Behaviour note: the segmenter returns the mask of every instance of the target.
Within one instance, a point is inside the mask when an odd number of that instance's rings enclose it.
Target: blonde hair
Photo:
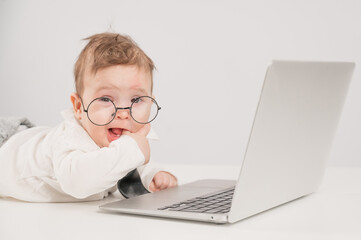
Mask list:
[[[152,75],[155,67],[153,62],[139,47],[130,37],[114,33],[107,33],[96,34],[84,39],[89,41],[80,54],[75,64],[74,71],[76,92],[80,95],[83,93],[83,82],[85,73],[90,71],[91,74],[95,74],[100,69],[115,65],[135,65],[141,70],[148,71],[151,75],[151,92],[153,89],[153,84]]]

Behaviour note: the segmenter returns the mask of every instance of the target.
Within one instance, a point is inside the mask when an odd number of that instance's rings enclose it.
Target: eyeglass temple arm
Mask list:
[[[80,98],[83,109],[83,111],[87,113],[89,111],[85,109],[84,104],[81,97],[79,95],[79,99]]]

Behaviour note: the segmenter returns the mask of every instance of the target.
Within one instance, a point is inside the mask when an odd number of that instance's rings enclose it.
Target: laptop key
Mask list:
[[[218,209],[212,209],[204,211],[204,213],[218,213],[221,211]]]
[[[170,208],[167,206],[163,207],[157,209],[159,210],[166,210]]]
[[[189,207],[187,206],[181,206],[179,207],[174,208],[170,208],[167,210],[172,211],[180,211],[185,209]]]
[[[221,213],[228,213],[230,210],[230,208],[226,208],[228,209],[224,209],[219,212]]]
[[[180,211],[185,212],[190,212],[201,213],[205,211],[206,210],[198,209],[184,209]]]

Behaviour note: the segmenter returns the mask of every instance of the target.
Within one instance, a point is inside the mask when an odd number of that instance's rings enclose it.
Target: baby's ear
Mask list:
[[[82,116],[82,103],[78,94],[77,93],[73,93],[70,95],[70,99],[72,103],[74,112],[74,116],[79,120],[81,120]]]

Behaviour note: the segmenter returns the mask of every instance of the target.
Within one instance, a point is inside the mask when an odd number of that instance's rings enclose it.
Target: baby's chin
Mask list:
[[[102,140],[100,141],[95,141],[96,144],[101,148],[105,147],[109,147],[110,143],[107,139],[102,138]]]

